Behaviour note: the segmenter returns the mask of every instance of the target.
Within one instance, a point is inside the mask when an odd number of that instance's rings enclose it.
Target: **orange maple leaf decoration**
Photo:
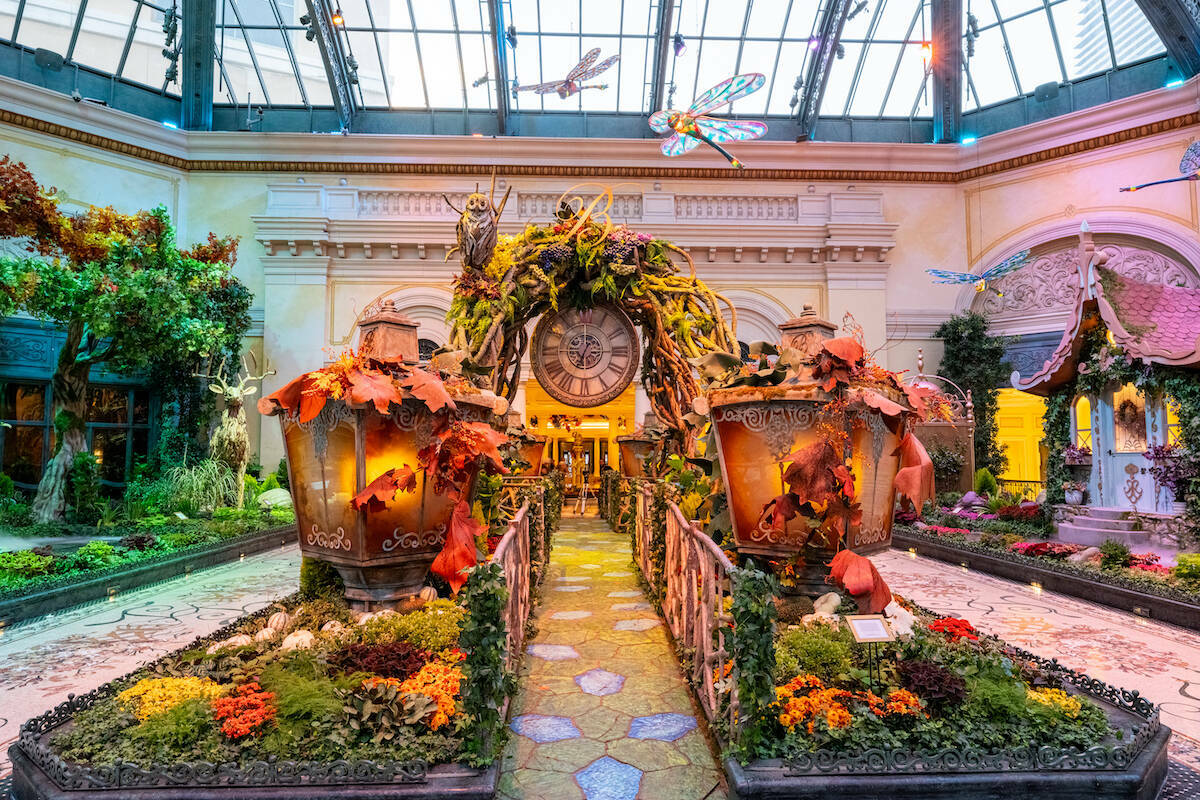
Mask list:
[[[456,595],[468,578],[462,572],[478,563],[476,538],[483,530],[483,526],[471,516],[470,507],[466,500],[460,500],[455,507],[444,545],[431,566],[432,571],[446,580]]]
[[[391,377],[385,373],[367,369],[357,368],[347,371],[346,375],[349,385],[345,393],[346,400],[353,405],[373,404],[379,414],[387,414],[391,403],[401,404],[403,398]]]
[[[425,402],[430,411],[434,413],[445,407],[455,411],[456,405],[450,396],[442,379],[438,375],[422,370],[415,370],[400,380],[400,384],[415,397]]]
[[[870,559],[848,550],[842,550],[835,555],[830,564],[831,570],[830,578],[838,585],[855,598],[860,610],[866,613],[879,613],[891,602],[892,596],[890,589]]]
[[[934,469],[932,461],[921,442],[909,431],[902,440],[898,450],[901,466],[894,480],[896,490],[911,501],[918,510],[922,508],[925,502],[935,497]]]
[[[370,512],[383,511],[400,491],[413,492],[416,488],[416,474],[407,464],[402,467],[390,469],[378,476],[351,500],[351,505],[356,511],[366,507]]]
[[[853,497],[853,477],[832,445],[824,440],[820,440],[786,456],[780,463],[787,464],[783,477],[791,492],[795,494],[800,502],[825,503],[831,494],[843,488]]]

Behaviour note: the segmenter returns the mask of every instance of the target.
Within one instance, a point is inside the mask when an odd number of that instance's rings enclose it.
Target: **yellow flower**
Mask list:
[[[144,678],[132,687],[118,694],[117,699],[123,704],[140,720],[165,712],[185,701],[196,698],[213,699],[221,696],[225,689],[210,679],[195,677]]]
[[[1082,710],[1082,701],[1060,689],[1044,688],[1028,689],[1027,698],[1038,703],[1058,710],[1069,718],[1076,718]]]

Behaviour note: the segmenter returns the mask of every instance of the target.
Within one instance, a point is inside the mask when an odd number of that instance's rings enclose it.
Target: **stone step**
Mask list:
[[[1083,514],[1074,516],[1071,522],[1076,525],[1086,527],[1118,531],[1130,531],[1134,530],[1137,524],[1136,520],[1126,519],[1115,519],[1100,517],[1094,517],[1087,514]]]
[[[1093,507],[1089,506],[1086,511],[1086,515],[1094,518],[1105,519],[1125,519],[1129,513],[1129,509],[1106,507]]]
[[[1150,534],[1145,531],[1124,531],[1092,527],[1064,522],[1057,525],[1057,538],[1062,541],[1087,546],[1100,546],[1107,540],[1111,539],[1121,542],[1134,549],[1143,548],[1149,543]]]

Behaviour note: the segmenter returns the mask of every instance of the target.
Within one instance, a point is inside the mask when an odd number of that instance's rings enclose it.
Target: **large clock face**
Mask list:
[[[590,310],[567,310],[543,315],[535,329],[532,344],[532,363],[535,377],[551,396],[566,404],[578,407],[594,407],[611,401],[624,391],[636,375],[639,359],[636,334],[633,325],[624,312],[613,306],[602,305]]]

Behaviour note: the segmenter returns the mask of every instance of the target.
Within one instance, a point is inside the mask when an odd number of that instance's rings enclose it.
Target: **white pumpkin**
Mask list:
[[[281,632],[287,628],[292,623],[292,618],[287,612],[281,611],[273,614],[269,617],[265,627]]]
[[[357,617],[356,624],[360,626],[365,624],[375,616],[371,613],[364,613]]]
[[[418,597],[425,602],[432,602],[438,599],[438,593],[432,586],[423,586],[418,594]]]
[[[272,641],[279,637],[280,633],[279,631],[271,627],[266,627],[256,633],[253,639],[258,642],[267,642]]]
[[[308,649],[314,646],[316,639],[315,635],[311,631],[302,629],[293,632],[286,637],[279,648],[284,651],[289,651],[299,649]]]
[[[222,644],[222,648],[234,648],[252,645],[254,641],[252,637],[246,634],[239,634],[226,639]]]
[[[215,642],[210,645],[206,650],[206,654],[212,655],[218,652],[221,648],[223,643],[221,642]]]
[[[336,634],[340,633],[344,630],[344,626],[340,621],[334,620],[330,620],[322,625],[320,629],[320,633],[332,634]]]
[[[382,609],[373,613],[373,618],[380,618],[392,616],[398,616],[398,612],[393,609]]]

